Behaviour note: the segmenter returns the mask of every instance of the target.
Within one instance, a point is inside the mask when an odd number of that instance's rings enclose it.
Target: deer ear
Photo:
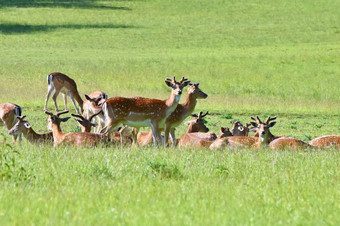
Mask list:
[[[269,124],[269,127],[273,127],[276,123],[276,121],[272,122]]]
[[[184,126],[185,125],[189,126],[191,122],[192,121],[186,121],[188,122],[184,122]]]
[[[60,118],[60,120],[64,122],[68,121],[71,117],[67,117],[63,118]]]
[[[90,101],[92,99],[87,95],[85,93],[85,98]]]
[[[229,130],[229,128],[225,127],[221,127],[220,130],[223,134],[224,132]]]
[[[165,82],[167,86],[171,87],[172,89],[173,86],[171,81],[167,80]]]
[[[236,127],[238,128],[238,130],[242,132],[243,130],[244,132],[244,127],[240,126]]]
[[[99,125],[96,123],[91,123],[91,126],[96,127]]]
[[[32,126],[27,122],[25,124],[24,122],[24,126],[27,128],[30,128]]]
[[[258,127],[258,124],[254,122],[250,122],[251,125],[255,127]]]

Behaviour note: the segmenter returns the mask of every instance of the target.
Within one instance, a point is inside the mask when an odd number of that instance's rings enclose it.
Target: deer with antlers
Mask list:
[[[199,114],[200,115],[192,114],[191,115],[193,118],[194,116],[194,119],[184,123],[184,124],[188,126],[187,132],[185,133],[207,132],[210,130],[206,127],[206,126],[203,119],[202,118],[206,116],[208,113],[208,112],[205,114],[203,116],[201,111]],[[148,131],[150,132],[144,132],[138,133],[137,141],[138,141],[139,146],[144,146],[152,143],[152,131]],[[180,140],[178,139],[175,144],[176,146],[178,142]],[[161,138],[164,139],[164,137]]]
[[[249,130],[251,131],[255,131],[258,133],[258,137],[236,136],[232,136],[220,139],[218,139],[208,147],[212,150],[220,149],[222,148],[226,148],[226,147],[231,149],[240,147],[255,148],[255,149],[260,147],[264,145],[268,145],[274,138],[269,129],[269,128],[273,127],[276,123],[277,122],[269,122],[276,119],[276,117],[268,117],[266,121],[264,122],[263,123],[257,115],[255,119],[255,117],[251,117],[251,119],[255,120],[257,122],[251,122],[251,123],[254,127]]]
[[[103,127],[105,122],[104,116],[101,112],[101,114],[96,114],[96,113],[101,111],[102,104],[108,99],[108,96],[102,91],[95,91],[87,95],[85,95],[85,99],[83,103],[83,112],[82,116],[86,118],[87,119],[89,119],[91,114],[95,114],[97,115],[97,119],[98,125],[95,130],[95,132],[99,132]]]
[[[17,116],[18,121],[17,122],[8,133],[11,135],[15,135],[17,136],[21,134],[31,143],[33,144],[40,143],[52,143],[53,141],[53,136],[52,132],[48,132],[43,134],[39,134],[35,132],[32,128],[30,124],[27,120],[24,120],[26,116],[26,115],[22,116]]]
[[[46,110],[44,111],[48,116],[49,114],[48,125],[48,130],[52,130],[54,141],[54,147],[57,147],[61,145],[74,145],[78,147],[83,146],[97,146],[100,144],[107,143],[107,139],[104,135],[95,133],[85,132],[75,132],[63,133],[60,126],[61,122],[65,122],[69,120],[70,118],[71,117],[62,118],[58,117],[63,114],[68,113],[68,111],[57,112],[56,115]]]
[[[325,136],[319,137],[314,139],[309,142],[309,146],[310,145],[314,147],[323,148],[330,148],[334,147],[340,149],[340,136],[338,135],[327,135]]]
[[[80,114],[83,112],[83,101],[79,94],[75,81],[66,75],[59,72],[55,72],[50,74],[47,76],[48,87],[48,91],[46,96],[44,110],[47,110],[47,105],[49,98],[53,91],[55,92],[51,99],[53,99],[56,112],[58,112],[57,102],[56,102],[58,94],[61,93],[62,95],[64,100],[65,110],[67,110],[67,97],[68,95],[72,102],[77,113]],[[77,102],[79,106],[80,110],[80,112],[78,109],[75,102]]]
[[[3,122],[4,126],[9,130],[13,127],[17,120],[17,117],[22,115],[21,114],[22,110],[21,107],[15,104],[9,103],[2,103],[4,104],[0,104],[0,121]],[[19,134],[13,134],[13,141],[16,141],[18,136],[19,136],[19,140],[21,140],[21,135]]]
[[[91,115],[89,119],[84,118],[82,115],[70,114],[74,117],[78,119],[75,119],[79,124],[81,128],[81,132],[91,132],[91,128],[97,126],[97,124],[91,122],[94,117],[101,113],[101,110],[95,114]],[[123,143],[124,144],[132,144],[132,138],[130,134],[129,133],[129,128],[125,127],[123,129],[122,127],[118,133],[118,131],[114,132],[113,137],[109,138],[110,139],[114,141]]]
[[[190,132],[188,129],[187,133],[183,134],[179,140],[177,145],[181,148],[189,148],[187,147],[196,148],[200,148],[209,146],[214,140],[225,137],[229,136],[233,136],[232,135],[229,129],[230,128],[227,128],[221,127],[221,131],[218,137],[216,134],[212,132],[208,133],[209,129],[204,125],[204,121],[203,119],[207,114],[208,116],[208,112],[207,111],[204,115],[201,111],[198,115],[192,115],[198,119],[194,119],[205,126],[205,131],[198,131]]]
[[[102,106],[105,119],[105,127],[101,131],[101,133],[112,133],[114,129],[118,124],[122,123],[122,124],[137,128],[137,130],[141,127],[151,127],[154,144],[157,145],[161,143],[161,137],[159,128],[176,108],[180,99],[184,87],[188,85],[191,81],[183,77],[178,83],[174,77],[173,79],[167,78],[165,81],[166,85],[172,89],[170,97],[165,100],[153,99],[138,97],[132,98],[116,97],[106,100]],[[165,139],[167,142],[167,137],[165,133]],[[165,130],[167,129],[165,124]]]

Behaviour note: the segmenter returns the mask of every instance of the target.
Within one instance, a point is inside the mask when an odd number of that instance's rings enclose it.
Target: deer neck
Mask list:
[[[81,112],[83,112],[83,101],[78,92],[76,91],[74,91],[73,94],[74,99],[76,100],[81,109]]]
[[[191,93],[187,93],[186,99],[184,103],[182,104],[184,108],[187,111],[184,111],[188,114],[191,114],[194,110],[197,103],[197,98]]]
[[[273,139],[274,141],[274,137],[269,131],[267,135],[267,136],[264,137],[260,136],[258,137],[256,145],[258,147],[265,146],[269,144]]]
[[[23,134],[26,139],[31,142],[35,142],[33,141],[36,140],[39,136],[31,127],[30,128],[26,128],[23,132]]]
[[[167,108],[166,117],[167,118],[176,108],[178,104],[180,99],[180,95],[176,95],[174,91],[172,91],[171,95],[165,102]]]
[[[190,124],[186,133],[189,133],[198,132],[198,131],[195,127],[193,123],[190,123]]]
[[[65,134],[63,133],[62,132],[60,126],[60,124],[57,124],[53,123],[52,126],[52,130],[54,141],[56,141],[60,139],[61,139],[61,137]]]

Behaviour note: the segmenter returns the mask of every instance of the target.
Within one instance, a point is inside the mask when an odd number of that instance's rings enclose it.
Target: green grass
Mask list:
[[[100,89],[112,96],[140,96],[156,98],[168,98],[170,91],[164,84],[165,77],[185,76],[199,85],[210,96],[205,100],[199,100],[196,112],[207,109],[212,115],[207,118],[209,129],[217,133],[221,126],[230,126],[234,120],[249,121],[249,115],[259,115],[263,118],[269,115],[278,115],[277,124],[271,131],[276,135],[289,135],[306,141],[323,135],[340,133],[340,50],[339,1],[248,1],[166,1],[160,0],[140,1],[101,1],[1,0],[0,5],[0,103],[11,102],[19,104],[35,130],[46,131],[46,116],[42,113],[47,87],[46,76],[53,71],[63,72],[76,80],[81,95]],[[2,133],[0,150],[0,225],[30,224],[51,225],[67,224],[86,225],[100,224],[201,225],[250,224],[339,225],[340,199],[339,151],[271,151],[266,149],[255,151],[244,150],[213,152],[208,151],[143,148],[77,149],[71,147],[56,149],[45,146],[33,146],[26,141],[9,148],[10,138],[4,128],[0,127]],[[77,131],[75,120],[71,120],[63,125],[63,131]],[[177,137],[186,130],[182,124],[176,131]],[[50,99],[49,108],[53,106]]]

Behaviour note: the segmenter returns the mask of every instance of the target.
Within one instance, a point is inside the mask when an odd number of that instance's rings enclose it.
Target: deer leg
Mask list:
[[[80,115],[82,114],[80,113],[79,110],[76,105],[74,98],[72,94],[69,94],[71,100],[77,113]]]
[[[56,90],[53,96],[52,97],[52,98],[54,102],[56,112],[60,111],[58,109],[56,99],[57,101],[57,97],[60,91]]]
[[[64,102],[65,110],[67,110],[67,97],[63,92],[62,94]]]
[[[48,94],[47,92],[45,103],[44,110],[47,110],[47,104],[51,94],[55,89],[54,86],[48,86]]]
[[[154,145],[157,146],[161,143],[160,132],[158,125],[158,123],[154,123],[156,122],[152,123],[151,124],[152,133],[153,137]]]
[[[169,124],[165,123],[164,132],[164,146],[167,147],[169,146],[168,140],[169,136],[169,133],[171,128]]]
[[[171,128],[170,133],[170,137],[172,145],[174,146],[178,145],[176,143],[175,131],[175,128]]]

